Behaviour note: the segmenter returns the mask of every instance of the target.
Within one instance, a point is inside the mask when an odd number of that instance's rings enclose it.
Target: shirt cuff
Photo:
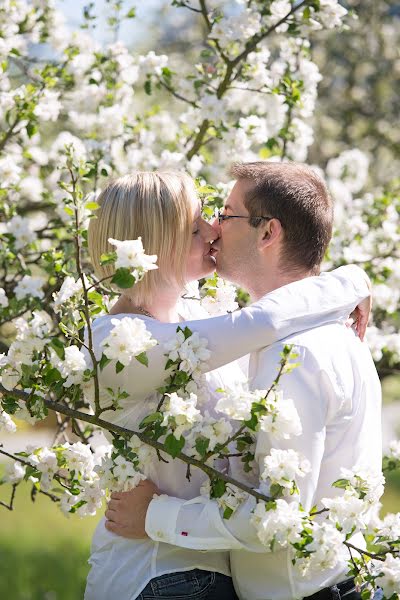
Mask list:
[[[149,504],[146,516],[145,525],[145,530],[148,536],[155,541],[157,541],[171,544],[175,544],[176,538],[176,525],[179,512],[185,500],[164,495],[160,495],[155,497]]]

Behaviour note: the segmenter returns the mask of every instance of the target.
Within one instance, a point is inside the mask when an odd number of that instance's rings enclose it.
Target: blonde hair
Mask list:
[[[139,305],[152,299],[160,285],[173,281],[183,286],[185,273],[186,262],[190,247],[195,203],[197,196],[194,183],[188,175],[175,172],[137,172],[111,181],[102,192],[97,201],[100,207],[96,212],[96,216],[90,221],[88,232],[88,247],[95,273],[99,279],[112,276],[116,267],[112,264],[101,266],[100,261],[101,254],[116,250],[108,241],[109,237],[119,240],[133,240],[141,236],[145,254],[156,254],[158,269],[146,273],[143,280],[127,291],[132,299]]]

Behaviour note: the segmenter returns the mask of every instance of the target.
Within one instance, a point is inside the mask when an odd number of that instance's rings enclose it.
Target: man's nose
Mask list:
[[[220,237],[221,237],[221,229],[218,218],[216,217],[210,224],[210,226],[213,230],[214,231],[214,235],[217,234],[217,237],[213,239],[216,239]]]

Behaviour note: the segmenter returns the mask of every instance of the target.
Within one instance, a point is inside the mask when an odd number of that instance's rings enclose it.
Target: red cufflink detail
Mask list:
[[[181,534],[183,536],[188,536],[188,532],[184,531],[182,531]]]

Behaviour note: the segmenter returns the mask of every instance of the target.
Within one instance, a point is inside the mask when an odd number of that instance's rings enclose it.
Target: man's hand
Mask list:
[[[135,488],[128,492],[112,493],[108,508],[105,513],[107,519],[105,526],[108,530],[123,537],[135,539],[142,539],[148,537],[145,531],[145,522],[147,510],[154,494],[160,493],[154,483],[149,480],[144,480]]]

